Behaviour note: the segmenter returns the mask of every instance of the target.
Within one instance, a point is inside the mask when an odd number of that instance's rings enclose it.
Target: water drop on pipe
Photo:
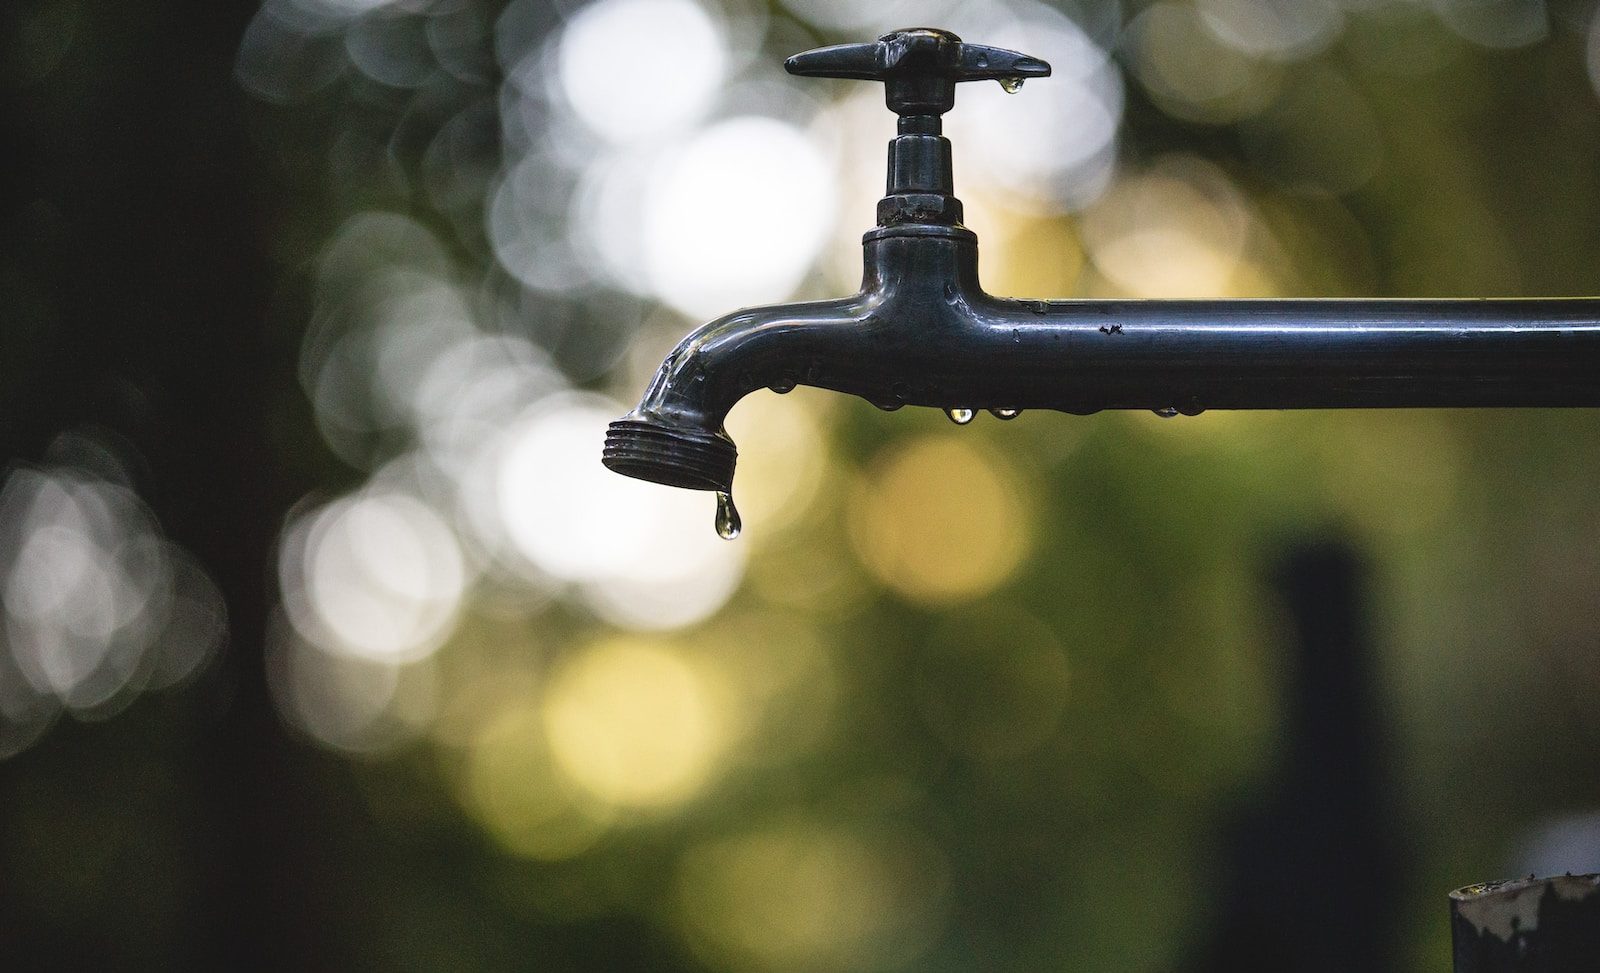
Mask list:
[[[948,408],[945,411],[950,420],[958,425],[966,425],[973,421],[975,414],[974,410],[965,408]]]
[[[1006,93],[1011,94],[1017,93],[1022,87],[1025,79],[1020,77],[1010,77],[998,79],[1000,85]]]
[[[1156,415],[1163,418],[1173,418],[1179,414],[1179,410],[1175,407],[1170,406],[1151,410]]]
[[[1015,418],[1020,415],[1022,410],[1018,409],[1003,408],[989,409],[992,415],[1001,420],[1010,420]]]
[[[742,522],[730,493],[725,491],[718,491],[716,495],[717,499],[716,530],[719,536],[725,540],[732,540],[738,537],[742,529]]]
[[[794,389],[798,383],[789,379],[785,379],[772,383],[769,387],[772,392],[779,394],[786,394]]]

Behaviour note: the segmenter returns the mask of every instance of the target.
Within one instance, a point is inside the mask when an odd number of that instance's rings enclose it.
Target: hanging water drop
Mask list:
[[[772,392],[779,394],[785,394],[793,390],[796,386],[797,382],[791,379],[783,379],[773,383],[769,387]]]
[[[1010,420],[1015,418],[1020,415],[1022,410],[1011,408],[997,408],[989,410],[992,415],[1001,420]]]
[[[742,524],[740,516],[735,506],[730,492],[718,491],[717,495],[716,530],[719,536],[725,540],[732,540],[738,537],[742,529]]]
[[[1017,93],[1022,87],[1025,79],[1021,77],[1007,77],[998,79],[1000,85],[1006,93],[1011,94]]]
[[[1156,415],[1163,418],[1171,418],[1175,417],[1179,414],[1179,410],[1175,407],[1170,406],[1161,408],[1153,409],[1152,412]]]
[[[965,425],[973,421],[975,414],[974,410],[966,408],[947,408],[945,411],[950,420],[958,425]]]

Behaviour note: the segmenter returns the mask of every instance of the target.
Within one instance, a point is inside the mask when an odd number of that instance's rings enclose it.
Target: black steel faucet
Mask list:
[[[939,407],[964,422],[981,409],[1007,419],[1028,408],[1087,414],[1106,409],[1147,409],[1169,416],[1206,410],[1365,407],[1600,406],[1600,299],[1410,300],[1016,300],[989,296],[978,283],[976,235],[962,226],[962,203],[954,196],[950,144],[941,134],[941,115],[953,107],[956,82],[995,79],[1009,90],[1051,72],[1047,63],[1015,52],[971,44],[944,30],[919,28],[889,32],[874,43],[832,46],[795,55],[785,63],[790,74],[883,81],[888,108],[899,116],[897,136],[889,143],[887,193],[877,207],[877,226],[863,235],[865,274],[860,292],[841,299],[745,309],[706,324],[685,338],[660,366],[637,409],[610,425],[602,461],[615,472],[671,486],[719,492],[719,532],[738,533],[730,499],[737,450],[722,425],[736,401],[760,387],[784,392],[802,384],[854,394],[890,411],[907,405]]]

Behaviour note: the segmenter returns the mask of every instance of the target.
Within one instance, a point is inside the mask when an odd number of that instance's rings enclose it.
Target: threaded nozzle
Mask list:
[[[689,489],[726,492],[731,490],[737,453],[735,444],[723,434],[635,419],[625,418],[611,423],[608,429],[602,460],[606,467],[617,473],[665,485]]]

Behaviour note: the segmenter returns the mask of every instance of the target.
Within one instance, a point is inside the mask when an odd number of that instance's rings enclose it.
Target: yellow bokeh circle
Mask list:
[[[1036,521],[1032,492],[1019,475],[997,452],[971,437],[931,435],[911,441],[882,455],[863,478],[850,507],[851,542],[862,564],[880,583],[910,599],[927,603],[948,603],[988,594],[1009,579],[1028,554]]]
[[[611,805],[640,807],[670,804],[690,796],[706,778],[722,747],[722,720],[715,704],[718,695],[705,676],[669,647],[646,640],[622,638],[603,641],[579,653],[556,671],[547,689],[543,721],[554,761],[578,786]]]
[[[523,857],[541,860],[563,860],[586,851],[607,831],[612,815],[610,809],[588,797],[564,778],[553,764],[537,708],[524,703],[510,705],[489,719],[468,750],[461,797],[468,812],[505,850]]]

